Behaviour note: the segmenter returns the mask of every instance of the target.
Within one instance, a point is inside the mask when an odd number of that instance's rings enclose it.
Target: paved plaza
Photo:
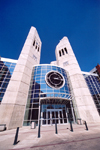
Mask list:
[[[88,125],[89,130],[88,131],[86,130],[84,125],[73,125],[73,132],[70,131],[70,125],[68,124],[64,125],[57,125],[58,133],[59,134],[55,134],[55,125],[49,126],[43,126],[41,127],[41,131],[40,138],[38,138],[38,127],[35,128],[37,129],[31,129],[31,127],[23,127],[19,129],[18,140],[17,139],[18,143],[15,145],[13,145],[16,131],[15,129],[6,131],[0,132],[0,150],[32,150],[30,149],[37,150],[49,150],[53,149],[58,150],[68,150],[66,149],[75,150],[100,150],[100,125],[98,124],[96,124]]]

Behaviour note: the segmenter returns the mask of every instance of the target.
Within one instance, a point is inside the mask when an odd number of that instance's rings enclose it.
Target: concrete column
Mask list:
[[[41,45],[41,41],[37,32],[36,28],[32,27],[31,28],[27,37],[25,43],[23,47],[17,63],[14,71],[8,86],[5,94],[3,98],[2,102],[0,106],[0,124],[6,124],[6,125],[8,129],[12,129],[17,127],[21,127],[23,123],[24,114],[26,105],[29,88],[31,77],[33,65],[39,64],[40,60]]]
[[[75,117],[79,117],[84,120],[85,120],[89,123],[95,123],[100,122],[100,118],[95,105],[92,97],[89,90],[84,78],[81,72],[81,70],[75,56],[71,46],[67,37],[64,37],[59,43],[56,47],[56,55],[57,65],[64,68],[69,75],[69,79],[71,84],[72,89],[71,90],[73,94],[74,97],[73,102],[75,106],[76,108],[77,106],[76,114],[80,114],[79,115]]]

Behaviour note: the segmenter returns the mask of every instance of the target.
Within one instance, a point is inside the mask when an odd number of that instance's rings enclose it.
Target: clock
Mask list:
[[[58,89],[63,87],[65,83],[65,79],[64,79],[63,75],[56,71],[51,71],[47,73],[45,77],[45,82],[46,80],[47,85],[53,88]]]

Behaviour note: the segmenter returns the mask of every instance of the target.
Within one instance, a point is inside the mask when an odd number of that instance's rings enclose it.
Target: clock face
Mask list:
[[[57,89],[63,87],[65,83],[64,77],[62,76],[63,75],[58,72],[54,71],[51,71],[47,73],[45,79],[47,84],[51,87]]]

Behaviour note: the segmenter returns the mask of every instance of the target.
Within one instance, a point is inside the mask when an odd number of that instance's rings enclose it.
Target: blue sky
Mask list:
[[[36,28],[42,41],[41,62],[42,63],[50,63],[50,62],[55,60],[55,50],[56,46],[63,37],[63,36],[67,36],[70,42],[77,59],[82,70],[83,71],[89,71],[99,63],[100,65],[100,0],[0,0],[0,56],[3,57],[7,58],[18,59],[20,53],[28,33],[31,26],[37,27]]]

